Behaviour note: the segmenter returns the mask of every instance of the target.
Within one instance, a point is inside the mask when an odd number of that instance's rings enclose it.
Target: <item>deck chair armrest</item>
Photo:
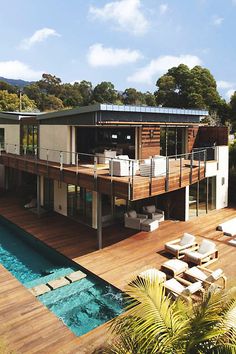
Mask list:
[[[213,251],[211,251],[204,254],[204,258],[207,257],[208,257],[214,254],[217,256],[218,256],[218,250],[216,249]]]
[[[145,214],[141,214],[137,213],[137,218],[143,219],[147,219],[149,217]]]
[[[171,241],[169,241],[165,244],[169,245],[172,245],[176,243],[179,243],[181,239],[179,238]]]

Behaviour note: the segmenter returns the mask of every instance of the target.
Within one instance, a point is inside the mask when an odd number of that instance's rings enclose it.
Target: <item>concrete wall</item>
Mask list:
[[[54,210],[59,213],[65,216],[67,216],[67,184],[58,181],[54,181]]]
[[[7,143],[9,144],[7,148],[9,153],[15,153],[19,154],[20,136],[20,125],[18,124],[12,124],[6,125],[8,124],[2,124],[1,126],[0,124],[0,128],[4,128],[5,133],[5,143]],[[16,149],[14,145],[18,145],[16,147]]]
[[[63,163],[70,163],[71,158],[70,154],[65,152],[69,152],[71,148],[70,135],[70,127],[62,125],[41,125],[39,134],[40,158],[46,160],[47,158],[47,153],[46,149],[48,149],[48,157],[49,161],[60,162],[60,156],[59,152],[64,150],[63,157]],[[51,151],[55,149],[57,151]]]

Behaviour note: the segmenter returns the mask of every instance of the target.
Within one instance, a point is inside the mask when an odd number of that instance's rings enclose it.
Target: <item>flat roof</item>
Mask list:
[[[146,113],[169,114],[179,115],[198,116],[206,116],[210,113],[206,110],[187,109],[160,107],[142,106],[124,105],[102,104],[95,104],[93,105],[80,107],[72,109],[67,109],[59,111],[51,112],[47,113],[43,113],[37,118],[41,120],[46,119],[76,115],[86,113],[97,112],[102,111],[134,113]]]

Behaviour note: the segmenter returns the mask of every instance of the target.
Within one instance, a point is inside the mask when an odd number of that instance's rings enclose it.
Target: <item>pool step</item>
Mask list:
[[[29,289],[30,292],[35,296],[39,296],[44,294],[55,289],[68,285],[74,282],[76,282],[86,277],[87,275],[81,271],[77,271],[70,274],[60,278],[49,281],[47,284],[41,284]]]

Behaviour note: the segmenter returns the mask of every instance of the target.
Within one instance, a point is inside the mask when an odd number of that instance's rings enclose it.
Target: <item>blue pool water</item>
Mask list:
[[[0,263],[16,277],[25,287],[30,288],[40,284],[45,284],[50,280],[59,278],[75,271],[80,270],[87,273],[87,277],[79,281],[47,293],[37,298],[43,303],[56,315],[78,336],[84,334],[120,314],[123,310],[123,298],[122,293],[112,286],[44,244],[15,225],[0,216]]]

